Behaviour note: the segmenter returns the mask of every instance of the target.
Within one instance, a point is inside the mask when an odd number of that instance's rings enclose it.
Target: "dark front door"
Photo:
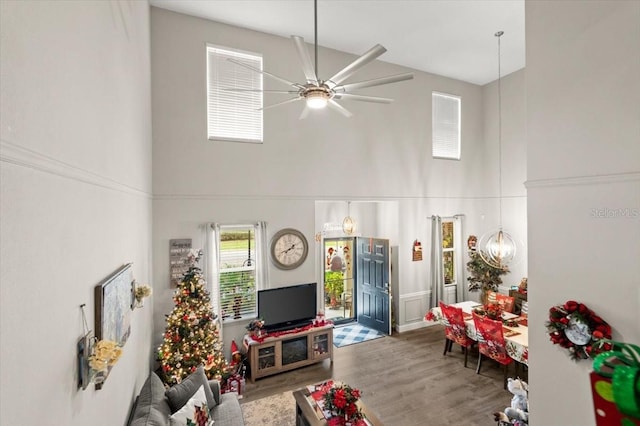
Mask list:
[[[391,323],[389,285],[390,268],[389,263],[389,240],[383,239],[357,237],[356,261],[357,321],[363,325],[379,331],[388,335],[391,334]]]

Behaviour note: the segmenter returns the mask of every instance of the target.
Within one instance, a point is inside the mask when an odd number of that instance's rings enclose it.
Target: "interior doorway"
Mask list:
[[[390,258],[389,241],[385,239],[354,237],[336,237],[323,240],[324,254],[324,275],[323,279],[325,317],[338,325],[356,321],[363,325],[388,335],[391,333],[390,295]]]
[[[316,250],[316,275],[318,284],[324,284],[325,278],[335,277],[338,288],[333,291],[333,306],[331,290],[327,292],[324,285],[319,285],[318,309],[323,311],[326,318],[331,319],[338,325],[344,325],[349,322],[365,322],[369,319],[375,319],[373,328],[378,329],[385,334],[390,334],[392,304],[397,307],[391,296],[391,273],[390,242],[399,240],[399,202],[395,200],[368,200],[364,201],[328,200],[317,200],[315,204]],[[325,273],[331,272],[331,261],[336,252],[345,263],[341,290],[337,281],[338,274],[329,275]],[[355,228],[347,235],[344,226],[345,217],[351,217]],[[379,238],[362,237],[362,235],[381,235],[386,240],[384,244],[379,244]],[[350,266],[343,257],[345,245],[350,256]],[[339,263],[335,260],[333,269],[338,269]],[[330,254],[329,247],[334,248]]]
[[[328,238],[323,241],[324,264],[323,269],[324,297],[324,306],[325,318],[330,319],[336,324],[351,322],[356,319],[356,309],[354,297],[354,267],[353,260],[354,238],[350,237],[341,237],[337,238]]]

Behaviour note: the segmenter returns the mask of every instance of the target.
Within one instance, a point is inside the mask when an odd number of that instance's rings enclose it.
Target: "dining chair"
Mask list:
[[[528,315],[528,301],[524,301],[522,304],[521,309],[521,315]]]
[[[476,374],[479,374],[481,366],[483,355],[496,361],[503,366],[504,374],[504,387],[506,390],[507,382],[507,378],[508,366],[514,361],[507,353],[506,348],[506,344],[503,333],[503,326],[502,321],[490,319],[472,312],[473,319],[476,329],[478,340],[479,357],[476,372]]]
[[[464,320],[463,312],[461,308],[454,306],[445,304],[440,301],[439,303],[442,314],[445,320],[445,346],[443,355],[446,355],[447,351],[451,352],[452,344],[454,343],[459,344],[462,348],[465,356],[464,361],[464,366],[467,367],[467,363],[469,348],[476,342],[466,335],[466,326]]]
[[[501,306],[504,312],[506,312],[513,313],[515,305],[515,298],[511,296],[505,295],[500,293],[496,293],[496,298],[497,304]]]

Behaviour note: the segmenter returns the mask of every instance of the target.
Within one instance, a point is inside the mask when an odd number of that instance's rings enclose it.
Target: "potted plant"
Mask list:
[[[502,275],[509,273],[509,268],[505,265],[501,268],[496,268],[486,263],[482,258],[479,251],[469,251],[470,261],[466,264],[467,268],[471,275],[467,278],[469,291],[481,291],[481,303],[486,304],[487,302],[487,295],[489,291],[497,291],[500,284],[502,284]]]
[[[330,302],[331,306],[337,306],[337,301],[343,292],[344,290],[344,281],[342,272],[334,271],[325,272],[325,289],[326,293],[330,296]]]

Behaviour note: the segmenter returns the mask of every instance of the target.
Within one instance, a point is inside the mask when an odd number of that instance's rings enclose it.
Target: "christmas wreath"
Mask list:
[[[596,344],[602,339],[611,339],[611,327],[607,323],[584,304],[571,300],[561,305],[554,306],[549,309],[549,319],[546,324],[550,339],[553,343],[567,349],[572,359],[576,360],[585,359],[611,349],[611,343]]]

